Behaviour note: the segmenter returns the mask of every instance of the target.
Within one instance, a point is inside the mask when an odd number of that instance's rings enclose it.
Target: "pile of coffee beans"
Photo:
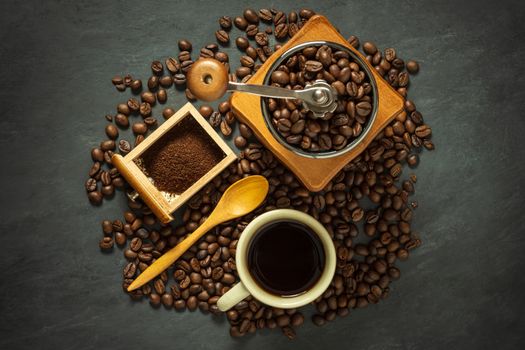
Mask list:
[[[243,230],[252,219],[263,212],[279,208],[293,208],[312,215],[324,225],[332,237],[337,253],[337,269],[331,285],[314,303],[313,323],[320,326],[389,297],[391,282],[400,278],[399,262],[406,261],[412,250],[422,244],[419,235],[411,229],[412,216],[419,203],[411,198],[417,178],[415,174],[404,175],[405,165],[416,167],[422,149],[435,149],[431,138],[432,130],[424,121],[414,102],[407,98],[405,105],[405,114],[399,115],[382,131],[362,154],[344,167],[321,192],[309,192],[286,167],[254,139],[252,132],[245,124],[237,123],[228,101],[221,102],[216,110],[208,105],[201,105],[199,111],[228,138],[237,127],[240,134],[233,141],[240,150],[239,158],[191,199],[182,213],[182,220],[170,225],[160,224],[149,208],[140,201],[128,200],[129,210],[120,218],[103,221],[100,248],[105,251],[120,248],[128,261],[123,270],[123,286],[124,291],[136,277],[165,252],[180,242],[204,221],[229,185],[247,175],[258,174],[265,176],[270,184],[269,194],[264,204],[257,210],[241,218],[214,228],[181,257],[174,265],[142,288],[128,293],[133,300],[147,298],[152,306],[178,311],[199,309],[204,313],[220,314],[216,304],[218,299],[238,281],[235,262],[236,245]],[[91,151],[93,162],[86,185],[88,197],[95,204],[100,204],[103,197],[113,196],[114,188],[130,189],[111,163],[111,153],[117,151],[126,154],[134,146],[119,133],[128,127],[132,118],[140,118],[132,129],[135,135],[134,144],[138,144],[157,123],[151,107],[166,100],[165,90],[174,84],[178,90],[185,90],[185,74],[193,62],[191,58],[192,44],[187,40],[180,40],[178,57],[154,62],[146,91],[141,93],[142,83],[129,75],[113,81],[119,91],[130,87],[132,94],[140,94],[141,103],[134,97],[117,106],[116,116],[107,116],[107,139]],[[220,44],[228,42],[234,26],[245,33],[234,41],[240,49],[247,53],[231,78],[247,79],[271,53],[269,42],[274,38],[283,41],[292,36],[315,12],[305,9],[287,14],[274,9],[247,10],[240,16],[232,19],[226,16],[219,18],[220,32],[216,36]],[[297,329],[304,321],[310,307],[287,310],[269,307],[250,297],[239,303],[225,315],[230,324],[230,334],[235,337],[253,333],[260,329],[280,329],[287,338],[294,339]],[[361,47],[369,62],[403,96],[407,96],[410,74],[418,73],[419,67],[415,61],[403,61],[391,47],[381,51],[371,42],[364,42]],[[210,44],[200,50],[200,57],[214,57],[229,67],[228,55],[218,49],[218,44]],[[347,41],[357,49],[361,46],[358,38],[351,35]],[[161,112],[165,119],[174,114],[174,110],[168,106]],[[191,94],[186,90],[186,96],[192,100]]]
[[[323,117],[317,118],[312,112],[305,109],[300,100],[267,99],[266,105],[271,117],[272,124],[285,142],[308,152],[315,153],[341,150],[362,134],[373,112],[373,89],[368,74],[350,54],[348,50],[338,50],[326,45],[307,46],[300,51],[285,58],[284,63],[276,68],[271,74],[270,81],[274,86],[297,90],[303,89],[308,84],[312,84],[316,80],[321,79],[329,83],[337,93],[338,102],[336,110],[332,113],[325,113]]]

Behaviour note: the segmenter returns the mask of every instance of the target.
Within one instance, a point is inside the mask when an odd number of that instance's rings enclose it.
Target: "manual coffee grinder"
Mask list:
[[[232,108],[240,121],[248,125],[262,144],[272,151],[275,156],[293,172],[309,191],[320,191],[345,165],[358,156],[395,117],[404,112],[404,98],[385,81],[357,50],[352,47],[323,16],[315,15],[285,44],[268,58],[246,84],[228,81],[228,73],[226,67],[221,63],[212,59],[199,59],[193,64],[188,77],[188,87],[197,98],[207,101],[217,100],[228,91],[234,92],[231,98]],[[309,153],[293,147],[284,141],[272,125],[267,106],[263,97],[298,99],[302,100],[303,106],[313,112],[314,116],[321,117],[326,113],[333,112],[337,106],[337,93],[326,81],[317,80],[302,90],[292,90],[268,85],[271,74],[276,68],[292,55],[306,47],[313,46],[326,45],[339,50],[345,50],[361,67],[369,78],[372,89],[373,110],[366,126],[357,138],[340,150],[328,152]]]

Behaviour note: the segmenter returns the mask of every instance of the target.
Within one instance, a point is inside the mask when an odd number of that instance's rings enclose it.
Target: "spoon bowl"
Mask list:
[[[211,216],[214,215],[220,215],[224,218],[229,216],[232,219],[242,216],[256,209],[264,200],[268,192],[269,186],[268,181],[262,176],[257,175],[244,178],[236,182],[227,189],[222,196]]]

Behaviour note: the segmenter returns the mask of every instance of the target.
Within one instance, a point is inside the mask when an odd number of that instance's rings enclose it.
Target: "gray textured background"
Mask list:
[[[147,302],[133,303],[121,291],[122,254],[101,255],[98,246],[101,219],[119,217],[125,205],[120,195],[100,208],[91,208],[82,187],[90,163],[88,150],[103,137],[104,114],[113,112],[117,102],[124,100],[109,82],[114,74],[129,73],[147,79],[150,61],[176,53],[176,41],[186,36],[198,47],[213,40],[219,15],[239,15],[244,5],[212,1],[171,1],[166,3],[141,1],[1,1],[0,6],[0,136],[1,164],[0,349],[132,349],[149,347],[206,349],[229,348],[315,349],[339,346],[349,349],[507,349],[524,347],[524,231],[523,152],[525,79],[522,69],[525,55],[524,5],[518,1],[398,1],[306,1],[304,5],[326,15],[343,33],[374,41],[382,48],[394,45],[401,57],[419,59],[423,70],[414,80],[410,94],[432,128],[437,151],[424,153],[418,170],[416,197],[420,204],[415,216],[414,228],[421,233],[424,245],[413,253],[408,262],[401,264],[402,278],[393,284],[390,298],[376,306],[360,310],[321,329],[308,323],[298,330],[298,339],[290,342],[277,331],[269,331],[239,340],[230,339],[225,321],[200,314],[151,309]],[[299,8],[297,0],[269,4],[287,11]],[[177,108],[184,101],[180,96],[167,102]],[[269,3],[257,0],[249,5],[257,9]]]

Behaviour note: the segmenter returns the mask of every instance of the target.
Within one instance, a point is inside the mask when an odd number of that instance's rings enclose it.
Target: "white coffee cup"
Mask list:
[[[238,242],[236,250],[236,267],[241,281],[220,298],[217,303],[218,308],[222,311],[227,311],[241,301],[250,295],[265,304],[271,306],[286,309],[300,307],[313,301],[323,293],[327,289],[331,282],[335,272],[336,266],[336,254],[333,242],[329,234],[320,222],[311,216],[300,211],[288,209],[277,209],[263,214],[252,220],[244,230]],[[248,251],[252,240],[262,227],[268,224],[277,221],[284,221],[297,222],[307,226],[317,235],[321,242],[324,250],[325,261],[323,270],[319,278],[315,284],[307,290],[297,295],[289,296],[282,296],[273,294],[258,285],[250,273],[248,263]]]

